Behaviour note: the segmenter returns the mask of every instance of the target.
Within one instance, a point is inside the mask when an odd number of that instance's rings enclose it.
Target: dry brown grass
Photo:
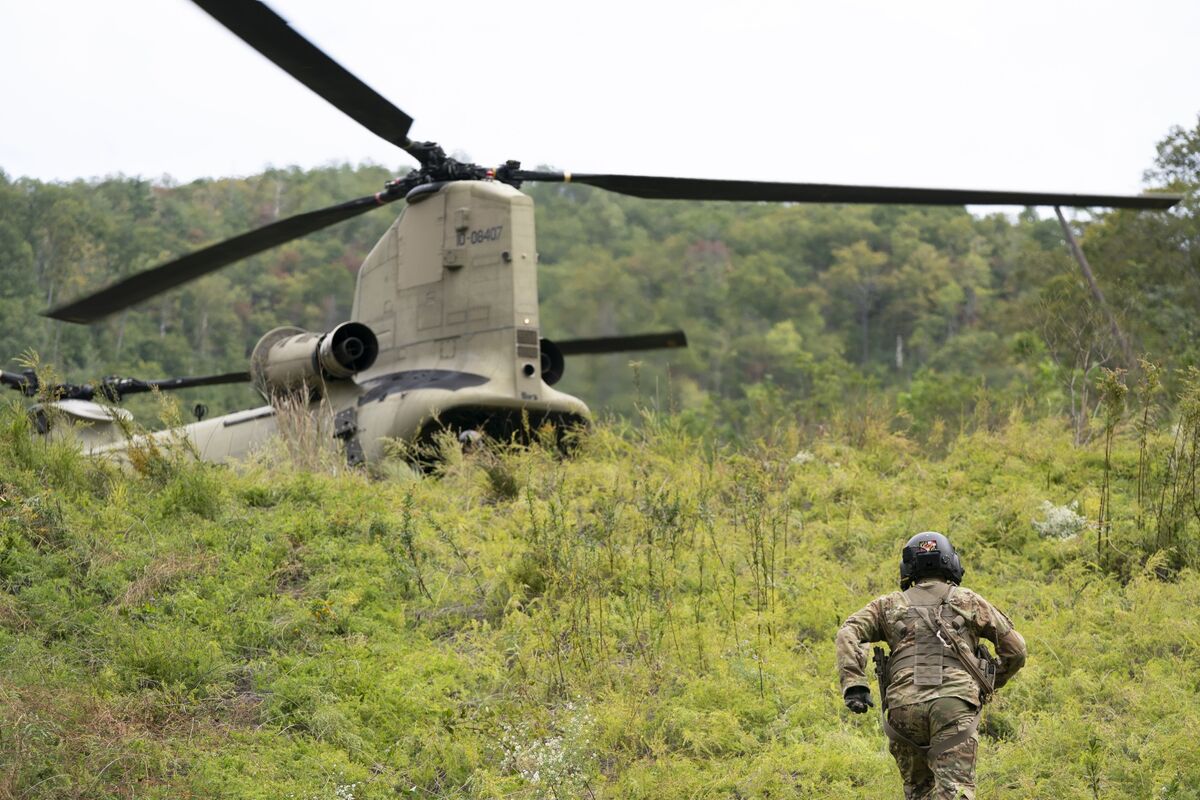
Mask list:
[[[337,440],[333,438],[333,425],[332,410],[324,400],[313,403],[307,402],[304,392],[275,396],[271,402],[276,411],[277,441],[268,446],[262,456],[266,457],[265,463],[277,465],[282,461],[295,469],[337,475],[347,470],[345,457],[341,451]]]
[[[134,797],[144,781],[163,772],[153,748],[146,747],[145,742],[186,727],[185,716],[164,707],[148,697],[106,701],[89,694],[45,687],[15,686],[0,677],[0,764],[0,800],[40,797],[58,798],[94,796],[99,794]]]
[[[21,611],[19,601],[9,593],[0,594],[0,627],[19,632],[27,630],[32,624],[32,620]]]
[[[164,702],[162,696],[151,694],[111,699],[49,687],[17,686],[0,675],[0,800],[110,796],[134,798],[141,796],[152,786],[171,782],[177,766],[170,754],[176,744],[226,738],[235,731],[255,728],[262,724],[261,699],[246,680],[224,695],[209,698],[200,703]]]
[[[144,567],[141,575],[132,581],[114,601],[116,608],[127,608],[135,606],[159,592],[170,587],[180,577],[205,570],[212,563],[212,558],[201,554],[169,554],[152,561]]]

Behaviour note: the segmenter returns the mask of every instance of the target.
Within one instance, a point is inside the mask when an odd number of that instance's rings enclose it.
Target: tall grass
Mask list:
[[[1191,499],[1196,424],[1183,409],[1177,426],[1132,426],[1137,413],[1115,408],[1111,434],[1081,448],[1058,422],[996,421],[950,438],[935,458],[880,416],[817,435],[782,425],[757,446],[721,447],[693,435],[672,415],[649,415],[640,429],[598,427],[565,461],[552,442],[523,449],[484,447],[447,459],[425,476],[381,466],[374,478],[305,458],[236,469],[209,466],[166,447],[151,470],[118,470],[57,443],[35,441],[17,409],[0,414],[0,797],[513,798],[879,797],[899,795],[899,782],[875,718],[844,713],[833,668],[832,637],[844,616],[895,585],[899,545],[915,530],[940,529],[951,534],[967,565],[967,582],[1007,611],[1031,644],[1030,665],[988,709],[983,722],[978,797],[1197,798],[1200,774],[1192,736],[1200,721],[1197,519]],[[1056,508],[1075,502],[1088,527],[1081,536],[1044,537],[1033,524],[1048,500]]]

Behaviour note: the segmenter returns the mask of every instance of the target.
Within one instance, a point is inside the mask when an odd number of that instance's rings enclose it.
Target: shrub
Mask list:
[[[1056,505],[1047,500],[1042,503],[1043,520],[1034,520],[1032,524],[1035,530],[1043,537],[1055,539],[1066,539],[1074,537],[1085,529],[1088,524],[1086,518],[1078,514],[1078,502],[1074,501],[1066,505]]]

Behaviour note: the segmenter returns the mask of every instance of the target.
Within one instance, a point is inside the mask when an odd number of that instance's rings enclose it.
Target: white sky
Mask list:
[[[1137,192],[1158,142],[1172,125],[1193,126],[1200,108],[1200,2],[1003,0],[767,2],[518,2],[351,0],[271,0],[270,5],[325,51],[416,119],[411,137],[434,140],[490,165],[514,157],[530,168],[542,162],[578,172],[615,172],[772,180],[1093,192]],[[367,160],[408,167],[408,157],[361,128],[254,52],[186,0],[0,0],[0,167],[12,176],[63,179],[119,173],[178,178],[250,174],[266,166]]]

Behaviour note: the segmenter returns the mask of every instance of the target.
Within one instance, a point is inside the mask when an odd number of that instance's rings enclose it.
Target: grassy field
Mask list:
[[[1007,612],[1030,643],[1029,665],[986,711],[982,728],[978,798],[1200,798],[1200,628],[1194,452],[1176,428],[1141,437],[1132,425],[1077,448],[1061,424],[1014,421],[923,446],[869,422],[813,439],[782,430],[767,444],[728,450],[697,441],[669,420],[650,418],[638,429],[602,424],[564,461],[551,448],[450,455],[438,474],[419,476],[398,462],[369,475],[298,468],[277,453],[238,470],[198,464],[183,450],[142,453],[130,471],[85,458],[68,446],[31,442],[24,416],[13,409],[0,416],[0,798],[356,798],[899,798],[900,784],[875,715],[851,716],[839,701],[831,640],[843,617],[896,585],[898,548],[916,530],[945,530],[961,550],[968,584]]]

